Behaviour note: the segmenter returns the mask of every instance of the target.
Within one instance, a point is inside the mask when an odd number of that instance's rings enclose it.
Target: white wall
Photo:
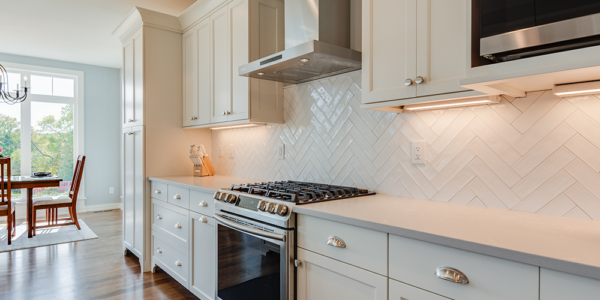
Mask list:
[[[547,91],[529,93],[525,98],[504,98],[499,104],[396,114],[360,109],[361,75],[359,71],[309,83],[287,86],[284,91],[284,110],[285,124],[255,128],[212,131],[213,160],[218,174],[269,180],[301,180],[363,187],[381,193],[414,198],[600,220],[600,97],[591,96],[560,98]],[[426,140],[428,164],[423,166],[409,164],[410,140]],[[280,143],[286,144],[286,160],[277,160],[277,148]],[[225,157],[218,157],[217,149],[221,145],[225,146]],[[229,145],[235,145],[234,159],[229,159]]]
[[[100,205],[107,207],[115,203],[120,203],[120,133],[121,129],[120,124],[121,85],[119,69],[95,66],[75,63],[0,53],[0,61],[56,68],[84,71],[84,136],[86,163],[84,176],[86,198],[85,207]],[[109,187],[115,187],[115,194],[108,194]]]

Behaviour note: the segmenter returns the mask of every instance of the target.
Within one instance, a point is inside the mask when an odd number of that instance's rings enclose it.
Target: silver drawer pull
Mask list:
[[[178,224],[175,224],[175,228],[182,228],[182,225],[180,223],[176,223]]]
[[[468,284],[469,282],[468,278],[467,277],[464,273],[457,269],[450,267],[438,267],[435,272],[436,277],[445,280],[456,283],[463,284]]]
[[[332,236],[328,238],[327,245],[340,248],[346,248],[346,244],[342,238],[336,236]]]
[[[206,217],[203,216],[199,218],[199,221],[203,223],[207,223],[208,221]]]
[[[161,194],[161,190],[157,189],[155,192],[155,194]]]
[[[203,207],[207,207],[209,205],[204,201],[203,201],[199,203],[199,206]]]
[[[162,219],[162,217],[159,213],[156,218],[160,220]]]
[[[181,199],[180,195],[178,194],[177,194],[172,198],[175,199]]]
[[[175,266],[182,266],[182,264],[178,259],[175,263]]]
[[[162,254],[162,250],[159,248],[157,248],[156,252],[160,254],[161,252]]]

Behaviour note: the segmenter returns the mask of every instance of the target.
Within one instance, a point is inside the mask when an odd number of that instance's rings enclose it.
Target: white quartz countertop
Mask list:
[[[456,204],[407,198],[379,194],[372,196],[368,196],[295,206],[294,212],[389,233],[456,248],[542,267],[593,278],[600,280],[600,222],[587,220]],[[172,184],[208,192],[229,187],[233,184],[257,182],[261,180],[223,176],[216,176],[197,178],[189,176],[179,177],[155,177],[150,180]]]

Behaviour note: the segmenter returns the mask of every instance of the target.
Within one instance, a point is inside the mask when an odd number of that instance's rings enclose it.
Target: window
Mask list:
[[[63,181],[59,188],[46,188],[34,189],[33,197],[63,195],[68,195],[73,175],[74,163],[78,155],[83,154],[83,72],[7,63],[2,63],[9,73],[9,84],[11,92],[23,86],[27,77],[27,85],[30,89],[30,93],[25,102],[13,106],[0,101],[0,148],[4,149],[3,154],[11,157],[11,171],[13,175],[30,175],[36,172],[50,172],[61,177]],[[12,190],[13,200],[25,199],[26,190]],[[85,199],[82,185],[79,198]]]

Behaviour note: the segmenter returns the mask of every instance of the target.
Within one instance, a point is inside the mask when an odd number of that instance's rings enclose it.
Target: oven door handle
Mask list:
[[[274,233],[269,232],[242,225],[228,220],[214,213],[214,218],[220,223],[225,226],[247,233],[262,237],[268,238],[280,241],[285,241],[285,235]]]

